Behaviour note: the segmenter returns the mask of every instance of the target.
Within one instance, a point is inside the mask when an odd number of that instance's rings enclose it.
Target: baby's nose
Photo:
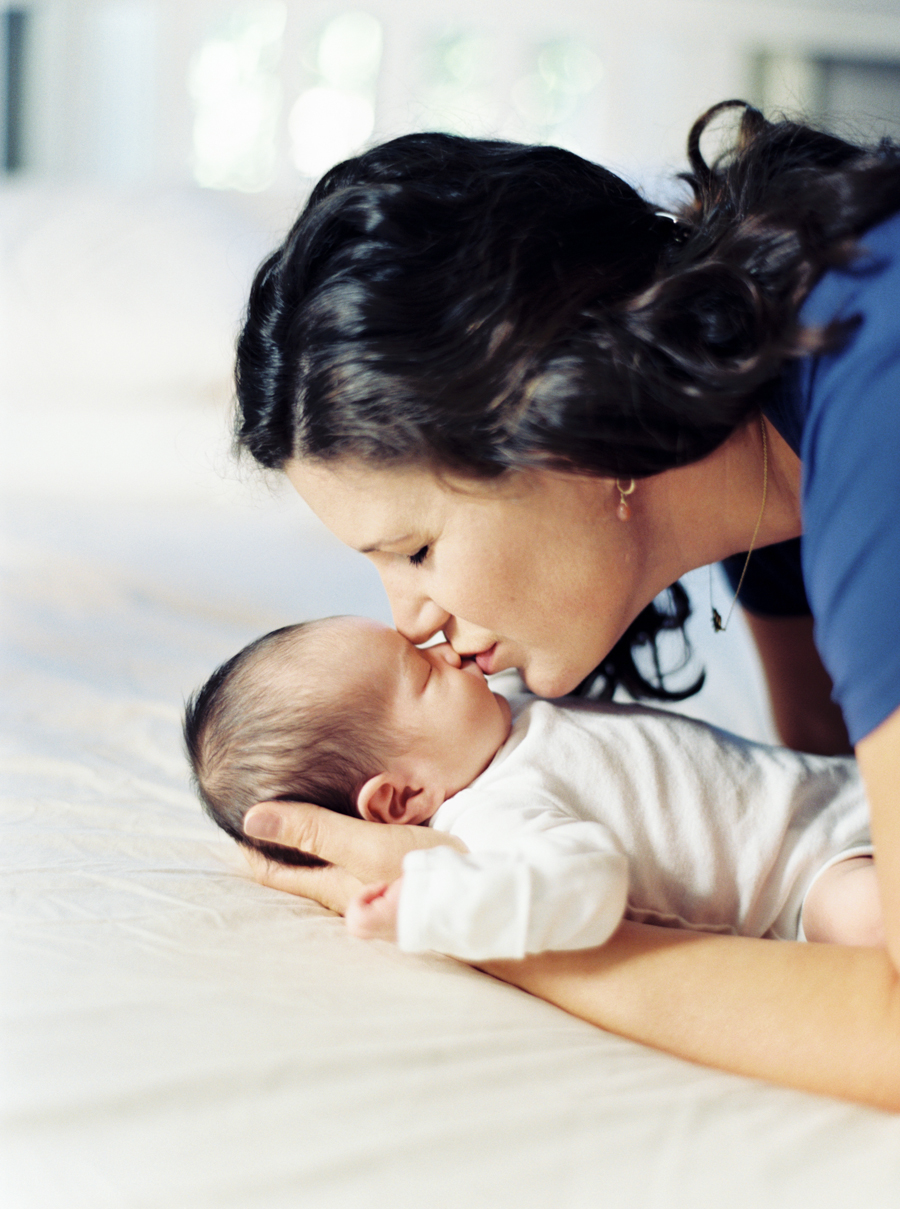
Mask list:
[[[425,648],[428,654],[441,659],[452,667],[459,668],[462,664],[462,658],[453,648],[449,642],[442,642]]]

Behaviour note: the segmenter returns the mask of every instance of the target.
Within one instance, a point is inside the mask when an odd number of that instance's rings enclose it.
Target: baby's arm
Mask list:
[[[884,947],[885,943],[882,910],[874,862],[870,856],[862,855],[839,861],[825,870],[812,885],[804,903],[802,917],[804,933],[808,941],[856,946]]]
[[[406,856],[403,878],[398,882],[367,887],[356,897],[347,913],[347,928],[356,936],[397,940],[405,951],[437,951],[469,961],[520,957],[544,950],[586,948],[604,943],[620,923],[626,906],[628,874],[625,857],[610,849],[605,830],[595,824],[571,821],[530,836],[502,852],[460,853],[450,849]]]

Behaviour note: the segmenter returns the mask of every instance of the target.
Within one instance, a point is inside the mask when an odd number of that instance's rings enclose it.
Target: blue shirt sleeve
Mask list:
[[[900,214],[863,235],[860,242],[866,254],[847,269],[830,271],[815,288],[801,313],[805,324],[824,324],[835,318],[859,320],[854,331],[837,351],[796,363],[789,372],[804,419],[800,451],[803,468],[803,574],[815,624],[815,638],[854,743],[869,733],[900,706]]]

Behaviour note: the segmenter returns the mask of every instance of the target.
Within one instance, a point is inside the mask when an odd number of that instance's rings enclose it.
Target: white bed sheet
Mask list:
[[[2,1209],[330,1209],[487,1206],[636,1209],[792,1209],[796,1207],[894,1209],[900,1186],[900,1118],[701,1069],[598,1031],[560,1011],[448,959],[406,956],[386,945],[356,941],[322,908],[257,886],[245,876],[235,849],[203,816],[188,787],[178,734],[181,697],[244,641],[274,624],[341,610],[387,617],[380,589],[368,566],[316,529],[297,502],[223,478],[223,407],[199,396],[89,394],[78,403],[50,382],[31,395],[20,383],[5,394],[6,490],[4,520],[2,946]],[[698,712],[755,734],[768,727],[754,668],[739,624],[722,639]],[[695,584],[705,617],[705,578]]]
[[[340,606],[340,582],[330,605],[319,589],[350,569],[330,544],[307,532],[301,556],[290,556],[287,514],[234,517],[226,509],[74,506],[32,504],[8,510],[5,732],[3,1011],[6,1172],[8,1209],[147,1206],[448,1206],[794,1206],[895,1205],[900,1179],[900,1120],[703,1070],[599,1032],[540,1002],[446,959],[410,957],[347,937],[338,918],[247,881],[232,846],[204,819],[187,786],[178,733],[180,695],[250,635],[289,616],[239,589],[226,593],[227,570],[282,561],[297,567],[295,616]],[[364,578],[342,586],[358,600],[372,587]],[[193,547],[204,571],[191,574],[183,555]]]

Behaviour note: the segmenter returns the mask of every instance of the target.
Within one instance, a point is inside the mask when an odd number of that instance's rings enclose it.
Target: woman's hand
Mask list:
[[[445,844],[466,852],[465,846],[454,837],[423,827],[375,823],[338,814],[312,804],[279,801],[256,804],[244,818],[244,830],[247,835],[296,849],[329,862],[325,867],[288,866],[272,861],[253,849],[242,846],[254,879],[267,886],[316,901],[343,916],[351,899],[368,884],[395,881],[401,876],[403,857],[411,850]]]

